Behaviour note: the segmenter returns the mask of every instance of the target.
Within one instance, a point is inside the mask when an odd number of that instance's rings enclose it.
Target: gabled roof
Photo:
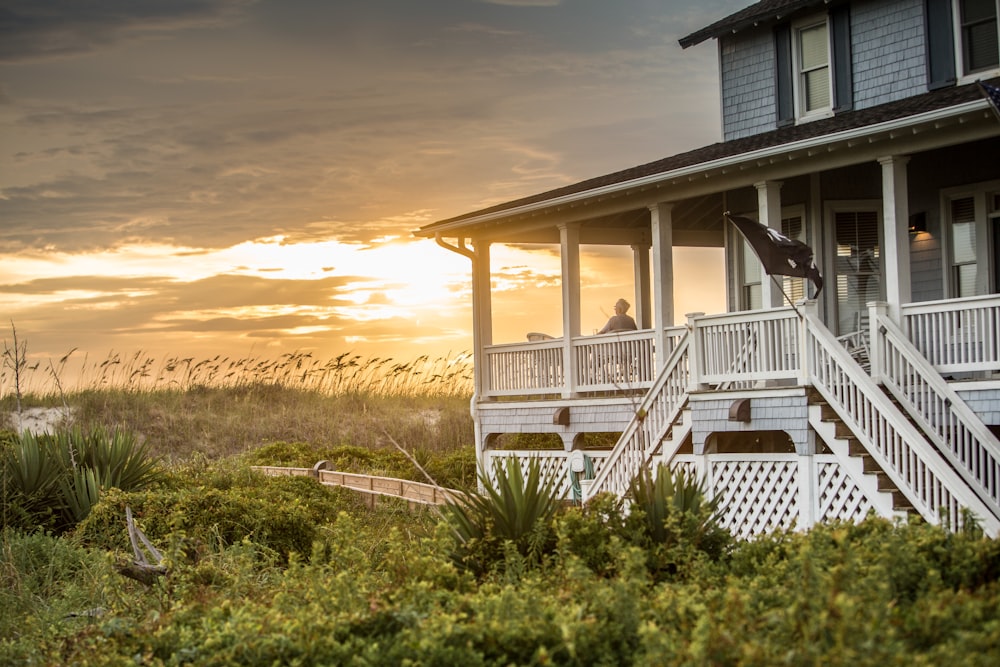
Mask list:
[[[679,40],[680,45],[684,48],[698,44],[710,38],[717,38],[728,33],[734,33],[763,22],[777,21],[800,9],[819,5],[830,4],[830,0],[760,0],[760,1],[689,35],[684,37]]]
[[[841,113],[829,118],[779,129],[725,142],[721,142],[627,169],[432,223],[419,229],[419,235],[431,236],[439,230],[473,225],[486,218],[494,219],[509,211],[513,215],[517,210],[572,196],[586,197],[591,191],[604,190],[618,186],[624,188],[641,179],[653,178],[660,175],[750,153],[821,138],[825,135],[836,135],[951,107],[979,101],[987,104],[977,83],[945,88],[866,109]],[[1000,85],[1000,81],[993,80],[993,85]]]

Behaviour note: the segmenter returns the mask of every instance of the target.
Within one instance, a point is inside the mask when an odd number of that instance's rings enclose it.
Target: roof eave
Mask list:
[[[887,132],[893,132],[913,126],[942,121],[969,113],[989,109],[987,100],[975,100],[906,117],[755,150],[666,171],[510,208],[447,222],[433,223],[414,232],[417,236],[432,237],[453,231],[530,215],[550,209],[583,204],[590,200],[604,199],[639,190],[653,188],[665,181],[675,181],[701,175],[709,176],[708,172],[730,168],[742,163],[766,160],[782,154],[808,150],[843,142],[853,142]]]

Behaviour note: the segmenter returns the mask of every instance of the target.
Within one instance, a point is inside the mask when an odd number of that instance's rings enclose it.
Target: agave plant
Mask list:
[[[3,504],[11,519],[31,525],[45,525],[51,528],[62,528],[74,525],[87,516],[103,490],[117,488],[126,491],[142,489],[154,482],[160,475],[158,461],[150,457],[146,446],[130,433],[117,429],[94,428],[88,432],[74,428],[51,435],[36,435],[25,431],[4,449],[2,465],[3,476]],[[61,516],[61,522],[53,524]]]
[[[487,569],[493,561],[503,558],[504,545],[513,545],[519,554],[535,563],[555,544],[550,522],[561,507],[555,493],[555,479],[542,482],[540,466],[536,459],[529,462],[526,478],[517,459],[511,458],[504,463],[495,461],[494,481],[481,470],[479,475],[482,491],[474,492],[444,506],[445,515],[451,522],[457,542],[457,559],[471,565],[470,560],[479,560],[476,569]]]
[[[22,436],[4,444],[0,466],[3,476],[3,523],[35,525],[47,524],[47,518],[58,514],[58,484],[62,471],[59,461],[51,455],[50,450],[31,433],[25,432]]]
[[[653,544],[662,544],[673,541],[683,536],[697,543],[709,542],[726,532],[719,525],[720,515],[718,499],[708,499],[703,482],[683,469],[672,471],[668,465],[660,463],[654,474],[649,468],[644,469],[633,479],[628,492],[628,498],[633,508],[640,510],[640,514],[644,519],[644,529]]]
[[[157,478],[159,464],[157,460],[149,456],[147,444],[139,441],[133,433],[117,428],[109,431],[101,426],[85,432],[77,426],[70,430],[58,432],[53,438],[56,452],[66,469],[89,469],[94,471],[101,488],[117,488],[127,491],[145,488]]]

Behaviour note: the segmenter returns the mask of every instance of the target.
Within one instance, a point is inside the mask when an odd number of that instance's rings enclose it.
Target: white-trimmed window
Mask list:
[[[819,14],[797,21],[780,23],[774,28],[776,109],[776,122],[779,127],[826,117],[853,108],[853,87],[850,4],[842,3],[832,7],[827,14]],[[953,0],[936,0],[941,3]]]
[[[954,0],[954,11],[956,36],[957,60],[961,77],[1000,69],[1000,26],[998,22],[1000,0]]]
[[[944,192],[944,213],[947,223],[948,297],[957,298],[993,293],[997,287],[997,267],[990,265],[997,253],[992,250],[1000,241],[997,237],[1000,230],[1000,183],[993,182],[971,188],[953,189]]]
[[[832,110],[831,62],[829,29],[827,20],[824,18],[793,26],[793,56],[796,75],[795,82],[796,117],[801,119],[819,115],[828,115]]]

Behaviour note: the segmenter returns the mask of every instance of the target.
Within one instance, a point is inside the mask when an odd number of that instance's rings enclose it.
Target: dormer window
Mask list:
[[[797,117],[801,118],[830,112],[832,105],[828,25],[825,16],[822,20],[794,28],[795,40],[795,50],[794,54],[797,73]]]
[[[995,69],[1000,65],[1000,49],[998,49],[998,15],[997,0],[958,0],[959,36],[963,74],[970,74]]]

